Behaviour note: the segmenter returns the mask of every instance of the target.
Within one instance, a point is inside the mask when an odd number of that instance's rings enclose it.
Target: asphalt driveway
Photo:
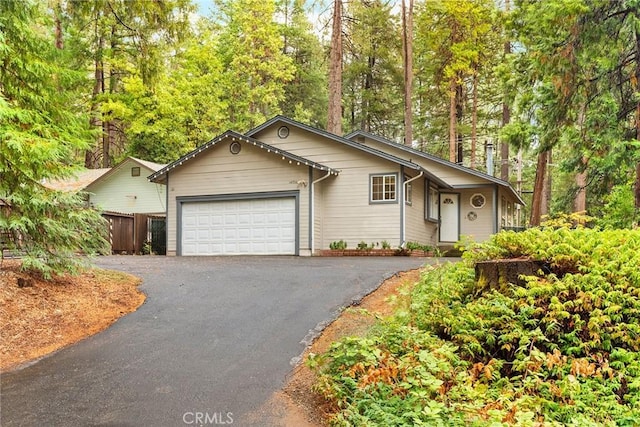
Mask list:
[[[275,425],[275,419],[258,419],[244,416],[262,405],[272,393],[282,387],[286,376],[305,347],[304,343],[343,307],[360,298],[395,273],[420,267],[426,260],[418,258],[398,257],[307,258],[303,257],[217,257],[195,258],[114,256],[97,259],[101,267],[130,272],[143,278],[142,290],[147,294],[147,301],[138,311],[121,319],[107,330],[25,368],[1,376],[1,426],[130,426],[233,425]]]

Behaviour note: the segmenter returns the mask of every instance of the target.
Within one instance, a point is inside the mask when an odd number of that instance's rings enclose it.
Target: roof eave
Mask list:
[[[473,169],[446,160],[415,149],[411,147],[396,143],[374,134],[373,134],[359,130],[350,133],[344,137],[347,138],[352,138],[356,136],[362,136],[403,150],[408,151],[426,159],[470,174],[484,179],[507,188],[512,194],[522,205],[526,205],[526,204],[513,188],[509,182],[503,180]],[[448,188],[453,188],[450,184]]]
[[[279,115],[252,129],[245,134],[246,135],[251,137],[257,133],[269,127],[278,122],[282,122],[289,125],[294,126],[315,134],[357,149],[407,167],[420,171],[424,169],[420,165],[392,155],[377,149],[363,145],[340,136],[336,135],[324,130],[316,128],[281,115]]]
[[[226,139],[229,138],[250,144],[259,148],[283,157],[283,159],[288,159],[290,164],[296,161],[296,165],[305,165],[322,171],[326,171],[334,175],[338,175],[340,171],[330,167],[293,154],[250,137],[233,131],[227,131],[220,135],[168,165],[148,177],[149,181],[159,183],[166,182],[166,178],[162,179],[168,172],[213,146]]]

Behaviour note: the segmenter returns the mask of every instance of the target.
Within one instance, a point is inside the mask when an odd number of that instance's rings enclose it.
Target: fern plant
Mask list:
[[[314,366],[320,375],[316,390],[335,403],[337,411],[333,419],[335,425],[591,425],[636,425],[640,417],[640,230],[594,230],[571,223],[527,230],[521,233],[501,232],[484,244],[467,244],[462,261],[427,270],[411,294],[409,310],[378,323],[366,337],[346,339],[334,344],[328,352],[313,359]],[[484,288],[475,283],[474,264],[480,260],[523,257],[546,262],[552,269],[547,275],[526,277],[523,285],[508,285],[497,290]]]

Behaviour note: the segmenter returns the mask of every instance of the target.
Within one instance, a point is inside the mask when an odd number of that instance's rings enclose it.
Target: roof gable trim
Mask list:
[[[503,180],[483,172],[460,165],[419,150],[413,148],[387,139],[371,133],[360,130],[349,133],[349,134],[344,137],[351,140],[354,138],[360,136],[397,148],[434,162],[477,177],[481,178],[498,185],[508,188],[510,191],[522,205],[526,204],[519,195],[513,188],[509,182]]]
[[[89,188],[90,186],[94,186],[110,178],[124,169],[124,165],[128,163],[132,163],[139,166],[144,168],[152,172],[156,172],[166,166],[166,165],[159,164],[142,160],[131,156],[129,156],[115,166],[111,168],[105,173],[101,175],[97,178],[85,186],[85,188]]]
[[[166,174],[171,170],[182,165],[186,162],[197,156],[203,152],[225,140],[229,139],[240,142],[250,144],[269,153],[273,153],[281,156],[282,160],[288,160],[288,164],[305,165],[322,171],[326,171],[331,175],[338,175],[340,171],[302,157],[288,152],[247,136],[231,131],[227,131],[168,165],[148,177],[149,181],[154,181]]]
[[[248,131],[245,135],[252,137],[259,132],[269,127],[278,122],[281,122],[329,139],[357,149],[379,157],[410,168],[419,171],[424,170],[421,166],[410,161],[401,158],[380,150],[360,144],[347,138],[336,135],[324,130],[313,127],[281,115],[277,115],[261,125]]]

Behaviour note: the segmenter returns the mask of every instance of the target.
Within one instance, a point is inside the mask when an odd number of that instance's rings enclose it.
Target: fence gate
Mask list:
[[[104,212],[103,217],[107,219],[109,223],[109,241],[111,245],[112,254],[138,254],[147,253],[149,248],[145,246],[150,244],[150,248],[153,253],[160,255],[166,254],[166,219],[162,217],[145,214],[126,214],[111,212]]]
[[[109,241],[111,245],[112,253],[122,254],[123,253],[131,254],[135,253],[134,238],[134,219],[133,215],[114,213],[109,212],[102,215],[109,221]]]
[[[166,255],[166,218],[162,217],[150,217],[149,220],[150,237],[151,243],[151,249],[155,254],[160,255]]]

